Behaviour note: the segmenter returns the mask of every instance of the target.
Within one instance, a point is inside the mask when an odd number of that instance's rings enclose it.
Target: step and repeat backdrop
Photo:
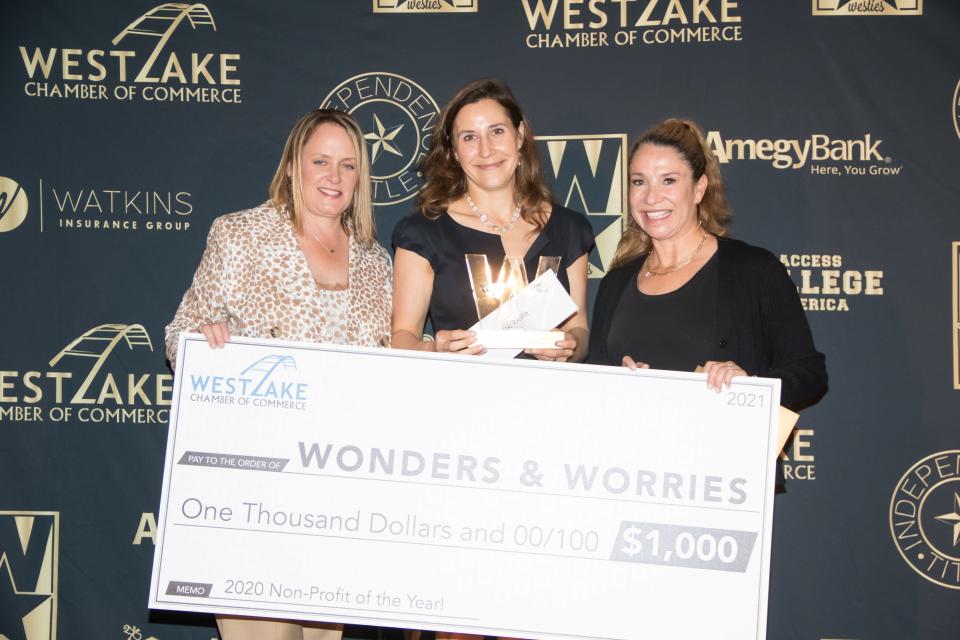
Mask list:
[[[217,636],[211,617],[150,612],[146,607],[172,380],[163,352],[163,333],[198,262],[213,218],[263,202],[287,132],[300,114],[321,104],[353,113],[363,125],[372,156],[379,235],[385,244],[396,221],[411,210],[422,179],[416,171],[443,103],[465,82],[490,75],[507,80],[528,112],[557,201],[589,215],[598,242],[590,260],[593,289],[607,269],[627,214],[625,168],[630,139],[663,117],[684,116],[700,122],[724,173],[735,216],[731,234],[779,254],[798,288],[819,348],[827,354],[831,389],[820,404],[804,412],[783,456],[787,490],[776,499],[768,638],[780,640],[955,638],[960,636],[960,191],[960,5],[954,0],[516,0],[210,0],[204,4],[158,4],[155,0],[9,1],[1,12],[0,66],[5,126],[0,178],[0,633],[10,640],[204,640]],[[624,398],[587,398],[598,407]]]

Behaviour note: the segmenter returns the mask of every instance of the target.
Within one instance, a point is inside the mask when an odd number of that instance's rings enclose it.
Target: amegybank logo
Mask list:
[[[369,72],[352,77],[336,86],[322,101],[322,107],[345,111],[353,115],[363,130],[370,156],[373,199],[376,205],[390,205],[406,201],[416,196],[425,182],[417,166],[428,151],[433,128],[439,115],[439,107],[429,93],[420,85],[411,79],[389,72]]]
[[[808,170],[814,176],[899,176],[902,172],[903,166],[894,162],[893,158],[885,153],[882,139],[871,133],[867,133],[857,138],[841,138],[819,133],[800,139],[746,138],[732,137],[717,131],[708,131],[706,138],[709,147],[721,164],[739,161],[756,161],[767,162],[773,167],[780,170]]]
[[[478,9],[478,0],[373,0],[373,13],[476,13]]]
[[[239,75],[240,54],[214,51],[199,47],[173,50],[168,47],[171,37],[179,30],[193,31],[198,44],[214,45],[209,39],[201,39],[202,34],[216,32],[216,21],[206,4],[164,3],[154,7],[122,27],[109,42],[116,49],[97,44],[87,48],[77,48],[72,43],[65,47],[43,47],[22,44],[18,47],[26,77],[24,91],[29,97],[45,98],[95,100],[210,103],[240,104],[241,100],[241,81]]]
[[[59,512],[25,511],[0,511],[0,603],[0,636],[33,640],[55,640],[57,635],[59,535]]]
[[[130,360],[154,350],[150,336],[142,324],[103,324],[92,328],[70,341],[43,366],[33,369],[0,370],[0,422],[101,423],[166,424],[171,397],[172,377],[169,373],[144,372],[131,367]]]
[[[260,358],[244,368],[236,375],[191,374],[189,381],[190,402],[226,406],[251,406],[272,409],[291,409],[305,411],[309,384],[299,380],[296,375],[297,367],[295,359],[291,356],[274,354]]]
[[[960,450],[948,450],[929,455],[910,467],[897,483],[890,502],[889,515],[891,535],[900,555],[916,573],[937,585],[952,589],[960,589]]]
[[[534,49],[576,48],[590,48],[616,46],[687,45],[739,42],[743,39],[742,18],[739,14],[739,0],[590,0],[521,0],[520,4],[530,32],[525,38],[526,47]]]
[[[812,15],[823,16],[890,15],[922,15],[923,0],[812,0]]]
[[[17,182],[9,178],[0,176],[0,233],[11,231],[20,226],[26,218],[29,210],[29,204],[27,194]]]
[[[555,198],[563,205],[586,214],[591,223],[596,241],[596,248],[589,257],[588,272],[590,278],[602,278],[606,273],[622,234],[627,213],[626,188],[627,134],[596,134],[592,135],[538,136],[537,141],[546,164],[545,171]]]

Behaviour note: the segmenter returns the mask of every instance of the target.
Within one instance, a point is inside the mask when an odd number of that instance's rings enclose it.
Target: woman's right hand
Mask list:
[[[649,368],[649,365],[646,363],[636,361],[631,357],[627,355],[623,357],[621,365],[628,368],[632,370],[643,369]]]
[[[436,332],[434,339],[436,352],[445,352],[456,353],[462,355],[479,355],[486,352],[486,349],[481,345],[475,343],[476,341],[475,332],[467,330],[441,330]]]
[[[230,339],[230,331],[228,325],[224,321],[219,323],[212,323],[201,325],[196,331],[204,335],[207,340],[208,344],[211,348],[222,348]]]

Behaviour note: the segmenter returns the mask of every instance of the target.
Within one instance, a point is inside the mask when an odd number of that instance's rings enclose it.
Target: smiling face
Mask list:
[[[485,191],[495,191],[513,187],[515,174],[520,158],[519,151],[523,142],[523,122],[516,128],[505,109],[495,100],[485,99],[465,105],[459,112],[454,120],[452,131],[454,153],[470,185]]]
[[[300,182],[305,216],[338,217],[350,206],[358,183],[358,161],[353,142],[345,129],[337,124],[326,122],[317,126],[302,148],[300,156]],[[288,167],[288,174],[293,169]]]
[[[697,208],[706,190],[708,181],[705,175],[694,181],[691,167],[682,155],[672,147],[646,143],[638,148],[631,159],[629,169],[630,182],[629,195],[631,214],[638,226],[653,240],[666,240],[679,238],[698,226]]]

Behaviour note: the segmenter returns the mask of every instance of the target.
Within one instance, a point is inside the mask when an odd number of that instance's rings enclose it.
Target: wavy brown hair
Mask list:
[[[691,120],[670,118],[643,133],[632,145],[628,164],[642,145],[647,144],[673,148],[682,156],[692,171],[694,183],[706,174],[708,182],[706,190],[698,206],[698,217],[702,228],[713,235],[724,236],[731,218],[730,208],[724,190],[718,162],[710,150],[699,126]],[[623,234],[609,269],[617,268],[649,252],[651,248],[651,240],[630,214]]]
[[[317,127],[325,123],[336,124],[345,130],[352,142],[357,160],[357,184],[349,206],[340,219],[345,231],[352,234],[361,245],[370,246],[375,240],[376,232],[371,189],[370,166],[362,131],[354,118],[349,114],[331,109],[314,109],[300,118],[289,134],[276,170],[269,187],[269,198],[271,205],[288,215],[299,232],[303,231],[302,214],[304,210],[300,158],[304,147]]]
[[[453,133],[454,121],[462,108],[485,99],[494,100],[505,109],[514,127],[518,129],[523,124],[523,141],[519,151],[520,162],[515,173],[515,193],[521,208],[521,217],[540,231],[546,225],[552,200],[552,195],[543,178],[540,159],[532,129],[513,93],[505,83],[496,79],[488,78],[471,82],[460,89],[442,109],[438,125],[435,127],[428,152],[419,166],[426,181],[417,201],[421,214],[433,220],[444,214],[450,202],[464,195],[467,189],[466,177],[454,154]]]

